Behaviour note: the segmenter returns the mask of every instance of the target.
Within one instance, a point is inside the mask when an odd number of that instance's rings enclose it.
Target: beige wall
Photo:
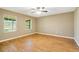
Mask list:
[[[49,16],[38,18],[37,23],[37,32],[42,33],[50,34],[59,35],[63,36],[74,37],[74,13],[72,12],[68,13],[66,13],[60,14]]]
[[[36,19],[32,17],[23,15],[18,13],[13,12],[1,9],[0,10],[0,39],[5,39],[15,37],[26,34],[30,33],[34,33],[36,31],[35,28],[36,20],[35,22]],[[14,32],[4,33],[3,28],[3,24],[4,26],[3,21],[3,16],[5,15],[9,15],[18,17],[17,18],[17,31]],[[26,30],[25,25],[25,20],[27,19],[31,19],[32,21],[32,30]]]
[[[73,37],[74,35],[74,13],[73,12],[60,14],[49,16],[38,18],[36,18],[32,17],[17,13],[5,10],[1,9],[0,10],[0,39],[5,39],[15,37],[26,34],[37,32],[49,34],[59,35],[64,36]],[[8,33],[4,33],[3,28],[3,24],[4,26],[3,21],[3,16],[5,15],[9,15],[18,17],[17,18],[17,31]],[[26,30],[25,25],[24,23],[26,19],[32,19],[32,30]]]
[[[79,8],[77,8],[74,15],[75,16],[74,19],[74,38],[78,45],[79,47]]]

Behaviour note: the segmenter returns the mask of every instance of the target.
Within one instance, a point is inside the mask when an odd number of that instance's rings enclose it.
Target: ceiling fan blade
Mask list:
[[[47,11],[41,11],[44,12],[49,12]]]
[[[32,12],[30,13],[34,13],[36,12]]]
[[[40,7],[37,7],[37,9],[40,9]]]

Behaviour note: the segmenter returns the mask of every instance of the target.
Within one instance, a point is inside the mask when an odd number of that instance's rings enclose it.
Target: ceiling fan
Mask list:
[[[43,13],[47,13],[49,11],[44,7],[35,7],[37,8],[32,8],[32,13],[36,13],[40,14]]]

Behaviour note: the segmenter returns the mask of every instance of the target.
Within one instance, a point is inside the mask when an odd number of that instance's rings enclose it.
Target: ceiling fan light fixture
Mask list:
[[[43,7],[35,7],[37,8],[32,8],[32,13],[39,15],[41,15],[43,13],[47,13],[49,11],[45,9],[47,8]]]
[[[40,15],[42,12],[40,11],[36,11],[36,14]]]

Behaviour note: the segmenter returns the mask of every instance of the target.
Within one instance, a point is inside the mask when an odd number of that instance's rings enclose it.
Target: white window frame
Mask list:
[[[29,19],[25,20],[25,26],[26,30],[32,30],[32,20],[30,19]],[[26,22],[27,20],[31,20],[30,21],[30,29],[26,28]]]
[[[5,31],[5,23],[3,26],[4,33],[8,33],[17,31],[17,18],[14,16],[13,16],[16,22],[15,27],[16,25],[15,31],[14,29],[11,31]],[[6,16],[3,16],[3,24],[5,20],[4,18],[6,17],[9,18]],[[11,16],[10,14],[10,16],[8,15],[10,18]]]

